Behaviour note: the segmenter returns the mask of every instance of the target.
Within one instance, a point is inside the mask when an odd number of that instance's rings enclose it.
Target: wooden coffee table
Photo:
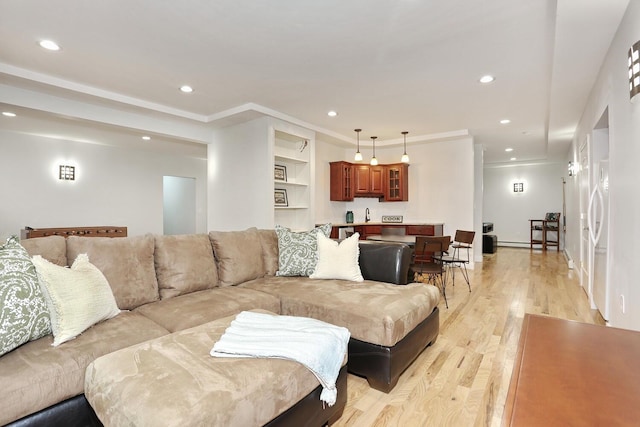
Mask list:
[[[502,424],[508,426],[606,426],[639,425],[640,421],[640,332],[607,327],[527,314],[524,319],[517,356],[512,376]]]

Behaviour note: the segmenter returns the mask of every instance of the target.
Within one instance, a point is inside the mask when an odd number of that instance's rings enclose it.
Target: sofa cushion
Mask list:
[[[51,333],[50,317],[46,303],[39,284],[35,268],[27,252],[20,244],[16,236],[11,236],[0,248],[0,356],[12,350],[29,341],[40,338]]]
[[[220,287],[212,289],[196,292],[138,307],[135,311],[144,315],[157,323],[172,332],[185,329],[224,317],[245,310],[256,308],[268,310],[276,313],[280,312],[280,299],[272,295],[254,290],[234,287]]]
[[[281,314],[288,315],[312,317],[339,326],[348,327],[353,338],[369,343],[392,347],[429,316],[440,300],[440,292],[435,286],[416,283],[405,285],[396,285],[372,281],[356,282],[340,280],[324,280],[320,285],[317,281],[308,278],[264,277],[239,286],[274,294],[281,299]]]
[[[0,425],[4,425],[67,399],[83,393],[85,370],[89,363],[100,356],[125,347],[168,334],[166,330],[140,314],[132,312],[125,312],[104,322],[94,325],[77,338],[58,347],[51,347],[54,338],[50,335],[28,343],[3,356],[0,365],[0,376],[2,384],[0,395]]]
[[[258,231],[260,238],[262,249],[264,266],[266,275],[275,275],[278,269],[279,265],[278,242],[278,237],[274,229],[259,229]]]
[[[106,277],[110,285],[119,308],[125,310],[132,309],[143,304],[159,300],[159,294],[154,265],[154,237],[150,234],[141,236],[119,238],[71,236],[67,238],[67,258],[71,263],[80,253],[87,253],[91,261]]]
[[[278,237],[279,268],[276,274],[279,276],[308,276],[314,272],[317,261],[317,235],[318,231],[322,232],[328,238],[331,231],[331,224],[325,224],[312,230],[303,232],[294,232],[282,226],[276,225],[275,230]]]
[[[218,283],[217,269],[209,236],[204,234],[155,236],[155,253],[154,257],[156,274],[161,300],[183,294],[215,287]]]
[[[211,231],[209,235],[216,259],[218,263],[218,270],[220,286],[230,286],[260,277],[265,274],[265,270],[262,255],[262,245],[258,232],[256,228],[250,228],[243,231]]]
[[[193,426],[216,426],[239,427],[263,425],[291,407],[317,387],[319,383],[315,376],[300,363],[281,359],[214,358],[209,355],[212,346],[220,338],[235,316],[231,316],[112,353],[96,360],[87,368],[85,395],[104,425]]]
[[[338,279],[362,282],[364,280],[359,267],[359,233],[355,233],[348,238],[340,242],[335,241],[325,236],[322,232],[317,232],[318,260],[315,270],[309,277],[312,279]]]
[[[86,254],[80,254],[70,268],[55,265],[38,255],[34,256],[33,260],[48,307],[51,318],[51,327],[54,337],[53,346],[59,345],[74,338],[91,326],[101,321],[114,317],[120,313],[110,287],[104,275],[94,266],[90,263]]]
[[[45,259],[57,265],[64,266],[68,265],[67,263],[66,250],[66,239],[61,236],[48,236],[21,240],[21,245],[26,249],[30,256],[40,255]]]

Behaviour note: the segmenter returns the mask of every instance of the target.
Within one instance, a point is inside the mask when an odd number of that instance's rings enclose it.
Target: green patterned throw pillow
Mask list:
[[[331,231],[331,224],[325,224],[310,231],[302,232],[292,232],[287,228],[277,225],[275,226],[275,230],[278,237],[279,263],[279,269],[276,273],[277,276],[310,276],[314,271],[318,260],[317,249],[317,234],[319,230],[328,238]]]
[[[49,312],[41,290],[35,268],[26,250],[21,246],[17,237],[12,235],[0,249],[0,356],[12,350],[29,341],[40,338],[51,333],[51,328]]]

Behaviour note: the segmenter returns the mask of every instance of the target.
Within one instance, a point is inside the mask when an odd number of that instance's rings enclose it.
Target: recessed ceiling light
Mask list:
[[[6,111],[1,113],[3,114],[1,115],[8,117],[16,117],[16,114],[12,112]]]
[[[504,119],[500,120],[500,123],[503,124],[509,124],[510,122],[510,120],[508,119]]]
[[[146,141],[152,140],[151,139],[151,137],[146,135],[141,137],[143,138],[142,139]]]
[[[509,152],[513,151],[513,148],[509,148],[511,147],[507,148],[506,147],[505,152]]]
[[[339,114],[335,111],[332,110],[327,113],[327,115],[330,117],[335,117]]]
[[[193,88],[192,87],[187,85],[184,85],[180,87],[180,91],[184,93],[191,93],[193,92]]]
[[[517,158],[515,157],[511,157],[510,160],[513,161],[517,160]]]
[[[490,75],[484,75],[486,76],[482,76],[479,81],[482,83],[490,83],[494,81],[495,79],[496,78]]]
[[[55,42],[51,40],[40,40],[39,45],[43,48],[52,51],[58,51],[60,50],[60,46]]]

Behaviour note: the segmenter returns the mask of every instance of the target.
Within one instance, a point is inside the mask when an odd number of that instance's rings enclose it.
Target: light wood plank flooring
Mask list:
[[[456,275],[456,285],[453,289],[450,282],[447,288],[449,308],[441,301],[440,336],[434,345],[426,349],[404,373],[395,388],[388,394],[371,389],[364,379],[352,375],[348,376],[348,403],[343,415],[333,426],[365,427],[376,426],[500,426],[523,318],[526,312],[598,324],[605,324],[597,311],[590,309],[586,295],[580,287],[576,270],[568,270],[563,254],[553,251],[544,252],[513,248],[499,248],[497,254],[484,254],[484,262],[476,265],[476,269],[470,272],[471,294],[458,271]]]

